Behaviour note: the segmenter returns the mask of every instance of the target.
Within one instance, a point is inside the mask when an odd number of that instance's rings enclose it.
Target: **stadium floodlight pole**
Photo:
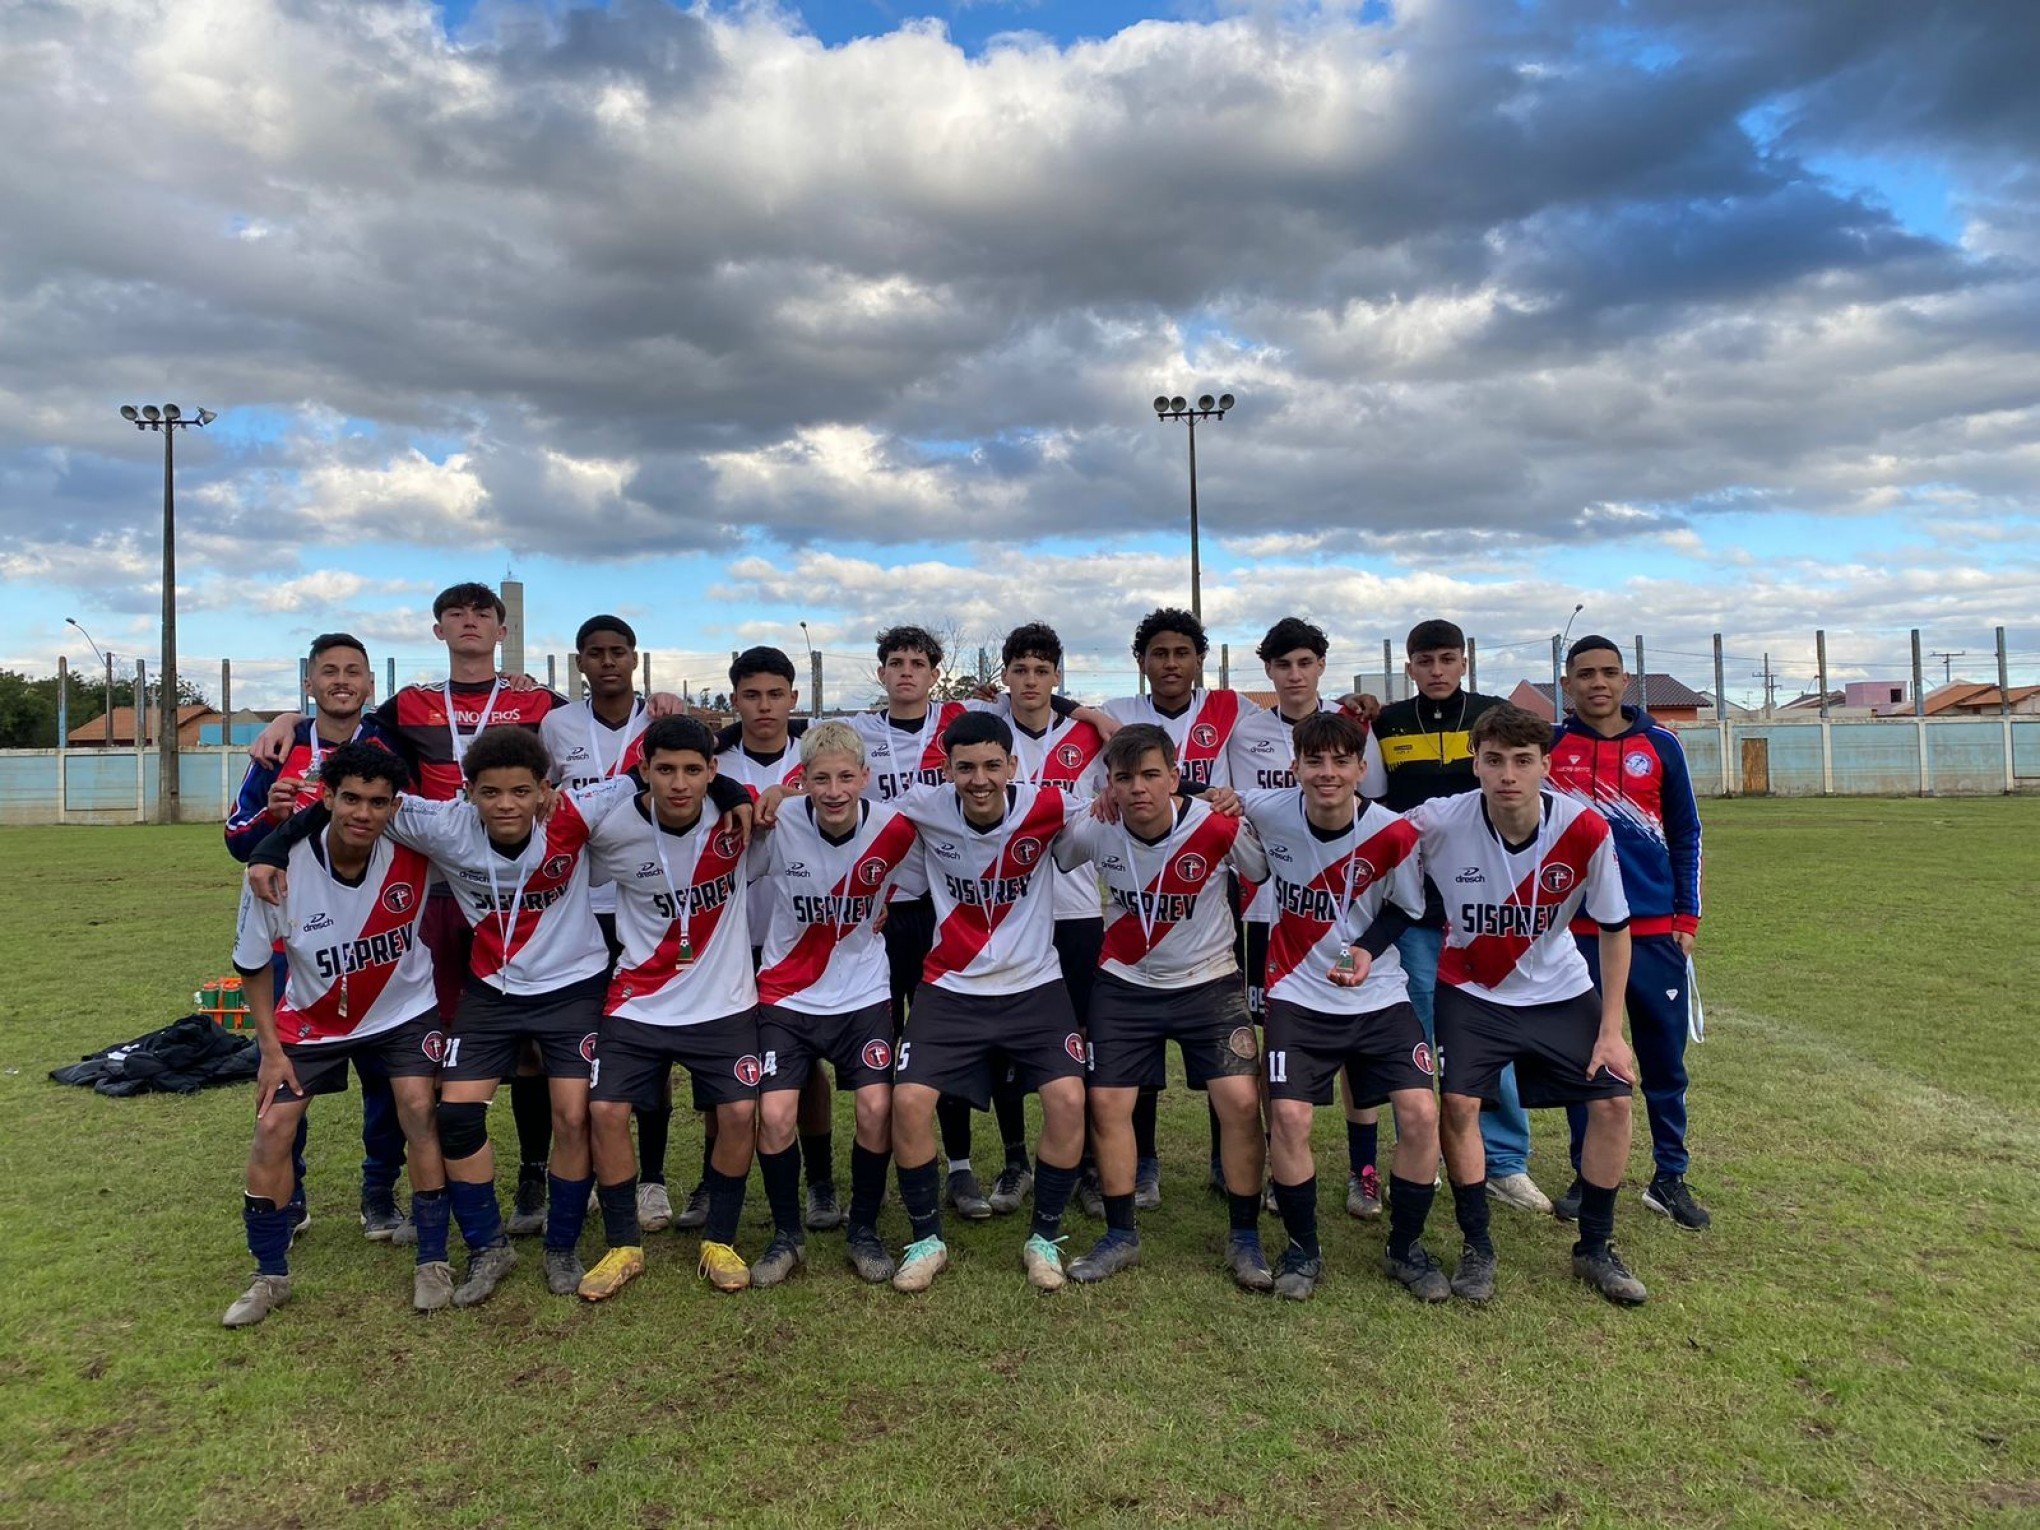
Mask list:
[[[1195,443],[1196,424],[1201,419],[1222,419],[1236,404],[1235,396],[1227,392],[1215,399],[1209,394],[1201,395],[1193,408],[1183,396],[1156,396],[1152,402],[1158,421],[1184,420],[1188,427],[1191,591],[1191,612],[1201,623],[1201,573]]]
[[[112,746],[114,734],[113,705],[113,682],[114,656],[111,651],[101,651],[89,632],[73,617],[66,617],[66,623],[77,629],[84,637],[94,652],[103,662],[105,675],[105,694],[104,715],[105,743],[108,748]]]
[[[121,406],[120,416],[141,431],[160,431],[164,444],[162,617],[162,650],[159,667],[159,821],[166,823],[178,823],[180,806],[178,736],[175,562],[174,545],[174,441],[177,428],[207,427],[218,415],[201,407],[193,417],[186,417],[176,403],[162,405]],[[137,698],[137,749],[141,748],[141,698]]]

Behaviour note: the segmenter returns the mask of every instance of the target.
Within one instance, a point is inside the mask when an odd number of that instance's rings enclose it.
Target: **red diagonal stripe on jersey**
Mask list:
[[[1530,906],[1533,884],[1550,866],[1563,865],[1571,870],[1574,880],[1566,893],[1536,899],[1540,906],[1562,905],[1574,890],[1584,886],[1588,866],[1596,849],[1609,832],[1606,820],[1592,811],[1583,811],[1562,831],[1550,849],[1511,894],[1505,906]],[[1476,936],[1466,946],[1445,945],[1440,957],[1439,980],[1457,985],[1470,982],[1492,988],[1505,980],[1534,942],[1534,936],[1485,934]]]
[[[486,912],[475,928],[470,969],[478,977],[486,978],[500,971],[527,944],[539,928],[547,906],[543,904],[527,909],[523,902],[561,888],[570,880],[588,836],[588,826],[571,799],[562,794],[555,799],[555,807],[543,825],[544,841],[538,867],[526,883],[519,907],[510,913],[507,952],[505,946],[505,923],[500,911]],[[546,867],[563,855],[568,862],[558,875],[547,875]],[[514,884],[516,877],[514,870],[508,879]]]
[[[1356,856],[1372,868],[1372,876],[1355,878],[1353,896],[1356,905],[1368,888],[1379,882],[1415,850],[1418,834],[1409,821],[1398,818],[1344,856],[1339,857],[1307,886],[1330,893],[1336,900],[1345,896],[1345,868]],[[1299,968],[1331,927],[1331,921],[1314,919],[1280,908],[1270,932],[1264,991],[1272,990],[1280,980]]]
[[[731,880],[726,895],[711,908],[699,909],[690,916],[687,935],[698,959],[706,952],[731,902],[744,896],[745,889],[736,884],[735,872],[746,854],[734,831],[719,827],[710,837],[694,868],[688,895],[690,906],[698,906],[705,891],[721,879]],[[619,968],[610,986],[604,1012],[612,1013],[626,1000],[654,995],[685,970],[679,965],[680,923],[676,915],[649,960],[637,968]]]
[[[1102,752],[1105,743],[1089,722],[1078,722],[1048,747],[1038,784],[1066,787],[1075,784]]]
[[[1208,691],[1203,704],[1185,729],[1183,746],[1179,754],[1182,763],[1199,763],[1213,759],[1223,751],[1239,717],[1239,694],[1231,690]]]
[[[774,1005],[813,986],[821,978],[838,944],[853,927],[837,921],[807,925],[786,955],[758,974],[759,1002]],[[852,883],[859,869],[875,859],[883,860],[888,875],[905,859],[917,839],[913,823],[902,817],[895,817],[873,838],[831,890],[830,897],[843,898],[853,895]],[[885,905],[877,897],[883,885],[883,876],[878,887],[868,888],[874,897],[873,916]]]
[[[941,771],[946,767],[947,755],[942,739],[948,727],[968,709],[961,701],[942,702],[936,712],[934,727],[920,760],[915,768],[916,772]]]
[[[325,1039],[351,1034],[371,1009],[396,971],[397,960],[347,974],[347,1017],[339,1014],[341,989],[338,979],[316,1002],[301,1010],[280,1002],[275,1013],[280,1040],[291,1041]],[[371,939],[421,919],[430,867],[422,852],[395,846],[391,864],[378,888],[374,910],[354,939]],[[387,898],[392,888],[408,884],[409,896],[400,899],[401,908],[392,908]],[[312,1031],[310,1038],[296,1034],[308,1023]]]
[[[995,905],[959,905],[939,927],[924,963],[921,982],[932,983],[948,972],[964,970],[982,951],[996,929],[1015,905],[1010,903]],[[1057,787],[1041,787],[1020,823],[1010,831],[993,867],[991,880],[996,882],[1024,875],[1030,877],[1051,859],[1045,845],[1063,828],[1066,801]],[[1012,848],[1019,840],[1031,836],[1040,838],[1045,848],[1030,868],[1012,860]]]
[[[1197,896],[1211,877],[1219,872],[1239,830],[1240,820],[1213,812],[1207,816],[1176,850],[1171,852],[1160,873],[1146,884],[1142,897],[1148,901],[1165,896]],[[1100,963],[1111,960],[1129,966],[1136,966],[1170,934],[1178,921],[1156,918],[1149,933],[1144,931],[1138,911],[1122,911],[1106,930],[1101,947]],[[1190,854],[1203,857],[1203,874],[1194,881],[1180,874],[1181,859]]]

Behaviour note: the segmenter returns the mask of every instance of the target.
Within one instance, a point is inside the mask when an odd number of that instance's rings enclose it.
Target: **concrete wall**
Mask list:
[[[1745,770],[1749,742],[1759,740],[1769,782],[1761,790],[1777,796],[1860,795],[1993,795],[2011,792],[2040,792],[2040,719],[2010,718],[1921,720],[1916,717],[1820,721],[1735,720],[1723,727],[1712,724],[1683,725],[1675,729],[1687,753],[1697,790],[1703,795],[1741,795],[1761,788],[1755,769]],[[1728,755],[1726,776],[1721,768],[1724,732]]]
[[[0,750],[0,824],[129,823],[151,821],[156,813],[158,773],[155,751],[113,750]],[[248,766],[245,748],[181,749],[179,757],[182,816],[188,822],[223,822]]]

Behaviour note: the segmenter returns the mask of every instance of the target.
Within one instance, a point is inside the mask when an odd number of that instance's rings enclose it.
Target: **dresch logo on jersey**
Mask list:
[[[1454,881],[1459,884],[1481,884],[1485,882],[1485,876],[1480,866],[1468,866],[1461,869],[1455,876]]]

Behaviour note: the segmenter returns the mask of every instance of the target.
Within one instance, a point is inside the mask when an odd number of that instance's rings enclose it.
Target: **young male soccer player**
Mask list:
[[[227,852],[243,864],[262,838],[300,809],[320,800],[325,789],[319,773],[323,758],[340,745],[354,741],[389,748],[391,742],[379,723],[363,711],[373,692],[373,676],[363,644],[349,633],[326,633],[312,639],[306,680],[316,713],[296,726],[284,758],[277,764],[250,763],[235,806],[224,824]],[[392,1241],[410,1233],[395,1201],[395,1181],[404,1164],[404,1138],[389,1081],[372,1055],[364,1054],[355,1064],[363,1099],[360,1220],[369,1241]],[[305,1222],[303,1185],[305,1116],[302,1112],[293,1161],[297,1179],[292,1202],[300,1228]],[[280,994],[286,978],[281,944],[273,964],[272,991]]]
[[[912,1238],[892,1282],[899,1291],[923,1291],[946,1265],[933,1125],[938,1097],[948,1093],[985,1109],[994,1080],[1009,1066],[1022,1086],[1041,1095],[1043,1113],[1031,1233],[1021,1254],[1029,1282],[1040,1289],[1058,1289],[1065,1279],[1057,1238],[1084,1145],[1084,1046],[1058,970],[1053,945],[1053,844],[1082,804],[1056,786],[1016,785],[1011,729],[998,717],[973,712],[949,724],[943,736],[950,785],[912,790],[895,805],[917,827],[935,911],[935,932],[894,1068],[894,1151],[901,1194],[912,1224]]]
[[[1179,800],[1180,775],[1169,735],[1151,724],[1125,726],[1105,749],[1105,762],[1117,823],[1080,816],[1056,843],[1055,860],[1065,870],[1090,861],[1102,872],[1111,910],[1089,1003],[1089,1097],[1092,1140],[1102,1183],[1107,1231],[1093,1249],[1070,1264],[1069,1278],[1089,1284],[1139,1263],[1133,1111],[1140,1090],[1160,1086],[1168,1040],[1178,1042],[1191,1085],[1207,1089],[1220,1123],[1231,1220],[1227,1258],[1238,1285],[1264,1291],[1274,1283],[1257,1235],[1264,1159],[1257,1082],[1259,1049],[1238,980],[1226,867],[1253,881],[1266,881],[1270,869],[1253,834],[1203,802]]]
[[[715,742],[707,728],[691,718],[667,718],[648,726],[643,739],[645,789],[598,826],[592,840],[592,857],[616,882],[623,953],[604,1002],[590,1091],[597,1190],[609,1250],[579,1284],[584,1300],[605,1300],[645,1270],[629,1124],[631,1108],[660,1099],[674,1063],[690,1071],[694,1108],[715,1112],[719,1126],[707,1175],[709,1206],[698,1269],[717,1291],[735,1292],[751,1284],[750,1271],[734,1247],[757,1126],[757,1089],[762,1072],[746,893],[748,874],[743,827],[719,794],[731,792],[748,806],[748,794],[717,777]]]
[[[1271,864],[1277,918],[1270,932],[1265,1049],[1271,1120],[1270,1152],[1274,1193],[1290,1241],[1275,1273],[1278,1296],[1307,1299],[1322,1275],[1310,1133],[1314,1107],[1332,1103],[1334,1075],[1345,1072],[1355,1105],[1392,1104],[1398,1120],[1388,1239],[1382,1269],[1422,1301],[1443,1301],[1449,1294],[1448,1279],[1419,1241],[1434,1198],[1439,1151],[1431,1049],[1408,995],[1393,941],[1424,909],[1415,830],[1405,820],[1357,797],[1366,734],[1354,720],[1335,713],[1305,718],[1294,730],[1296,790],[1251,793],[1242,800]]]
[[[395,754],[361,742],[343,742],[322,753],[318,773],[331,820],[323,834],[302,841],[290,852],[288,892],[280,907],[243,893],[234,958],[245,983],[261,1052],[256,1094],[256,1127],[247,1170],[244,1219],[257,1270],[250,1287],[223,1315],[228,1328],[256,1324],[290,1296],[292,1145],[312,1095],[343,1090],[349,1061],[365,1079],[364,1058],[394,1093],[396,1114],[408,1142],[417,1248],[413,1303],[420,1312],[444,1307],[452,1296],[444,1173],[433,1123],[433,1083],[443,1040],[434,1009],[429,956],[418,937],[428,871],[424,856],[384,841],[406,772]],[[279,940],[285,946],[290,974],[280,999],[273,986],[272,947]]]
[[[1470,741],[1480,790],[1425,803],[1410,813],[1427,866],[1450,869],[1447,937],[1440,963],[1435,1026],[1441,1062],[1445,1151],[1464,1248],[1451,1291],[1467,1300],[1486,1301],[1494,1295],[1496,1262],[1490,1235],[1479,1119],[1483,1104],[1500,1098],[1500,1070],[1513,1063],[1526,1107],[1584,1104],[1589,1114],[1580,1170],[1584,1182],[1572,1271],[1617,1304],[1638,1305],[1647,1293],[1611,1246],[1615,1200],[1628,1154],[1635,1059],[1621,1032],[1630,962],[1629,915],[1609,824],[1597,811],[1544,789],[1550,765],[1551,727],[1530,713],[1506,704],[1492,708],[1474,725]],[[1603,989],[1599,995],[1569,927],[1576,912],[1598,925]]]
[[[1566,658],[1565,689],[1571,709],[1552,748],[1551,787],[1599,810],[1609,822],[1631,917],[1631,965],[1625,1000],[1652,1140],[1655,1173],[1643,1196],[1644,1204],[1686,1230],[1704,1230],[1712,1219],[1687,1186],[1685,1054],[1688,1033],[1689,961],[1701,920],[1701,822],[1686,759],[1676,736],[1641,709],[1621,704],[1630,681],[1619,648],[1609,637],[1589,636],[1574,642]],[[1599,982],[1598,941],[1589,921],[1575,921],[1574,932],[1591,975]],[[1578,1170],[1588,1121],[1585,1109],[1569,1105],[1573,1163]],[[1577,1174],[1573,1184],[1554,1206],[1563,1219],[1574,1219],[1584,1186]]]
[[[875,1231],[891,1149],[892,1027],[886,954],[876,926],[890,881],[918,849],[915,827],[892,809],[864,799],[869,773],[861,738],[843,722],[825,722],[806,731],[799,752],[805,794],[776,807],[776,823],[763,846],[758,883],[766,892],[759,984],[758,1044],[762,1055],[758,1157],[776,1229],[772,1243],[750,1269],[753,1285],[775,1285],[805,1261],[795,1134],[808,1080],[826,1062],[834,1067],[839,1086],[855,1091],[856,1124],[846,1245],[850,1262],[864,1280],[882,1284],[897,1270]]]
[[[1467,667],[1466,641],[1458,625],[1440,618],[1419,622],[1406,637],[1406,671],[1416,694],[1382,708],[1371,726],[1361,792],[1404,815],[1421,803],[1476,791],[1476,781],[1470,744],[1471,728],[1502,699],[1462,689]],[[1480,1129],[1486,1148],[1486,1181],[1490,1194],[1519,1209],[1548,1213],[1552,1205],[1528,1173],[1530,1142],[1528,1120],[1517,1096],[1515,1074],[1508,1070],[1501,1079],[1497,1104],[1481,1114]],[[1412,1002],[1429,1033],[1433,1023],[1433,999],[1445,926],[1445,889],[1434,866],[1423,922],[1400,937],[1398,947]]]

